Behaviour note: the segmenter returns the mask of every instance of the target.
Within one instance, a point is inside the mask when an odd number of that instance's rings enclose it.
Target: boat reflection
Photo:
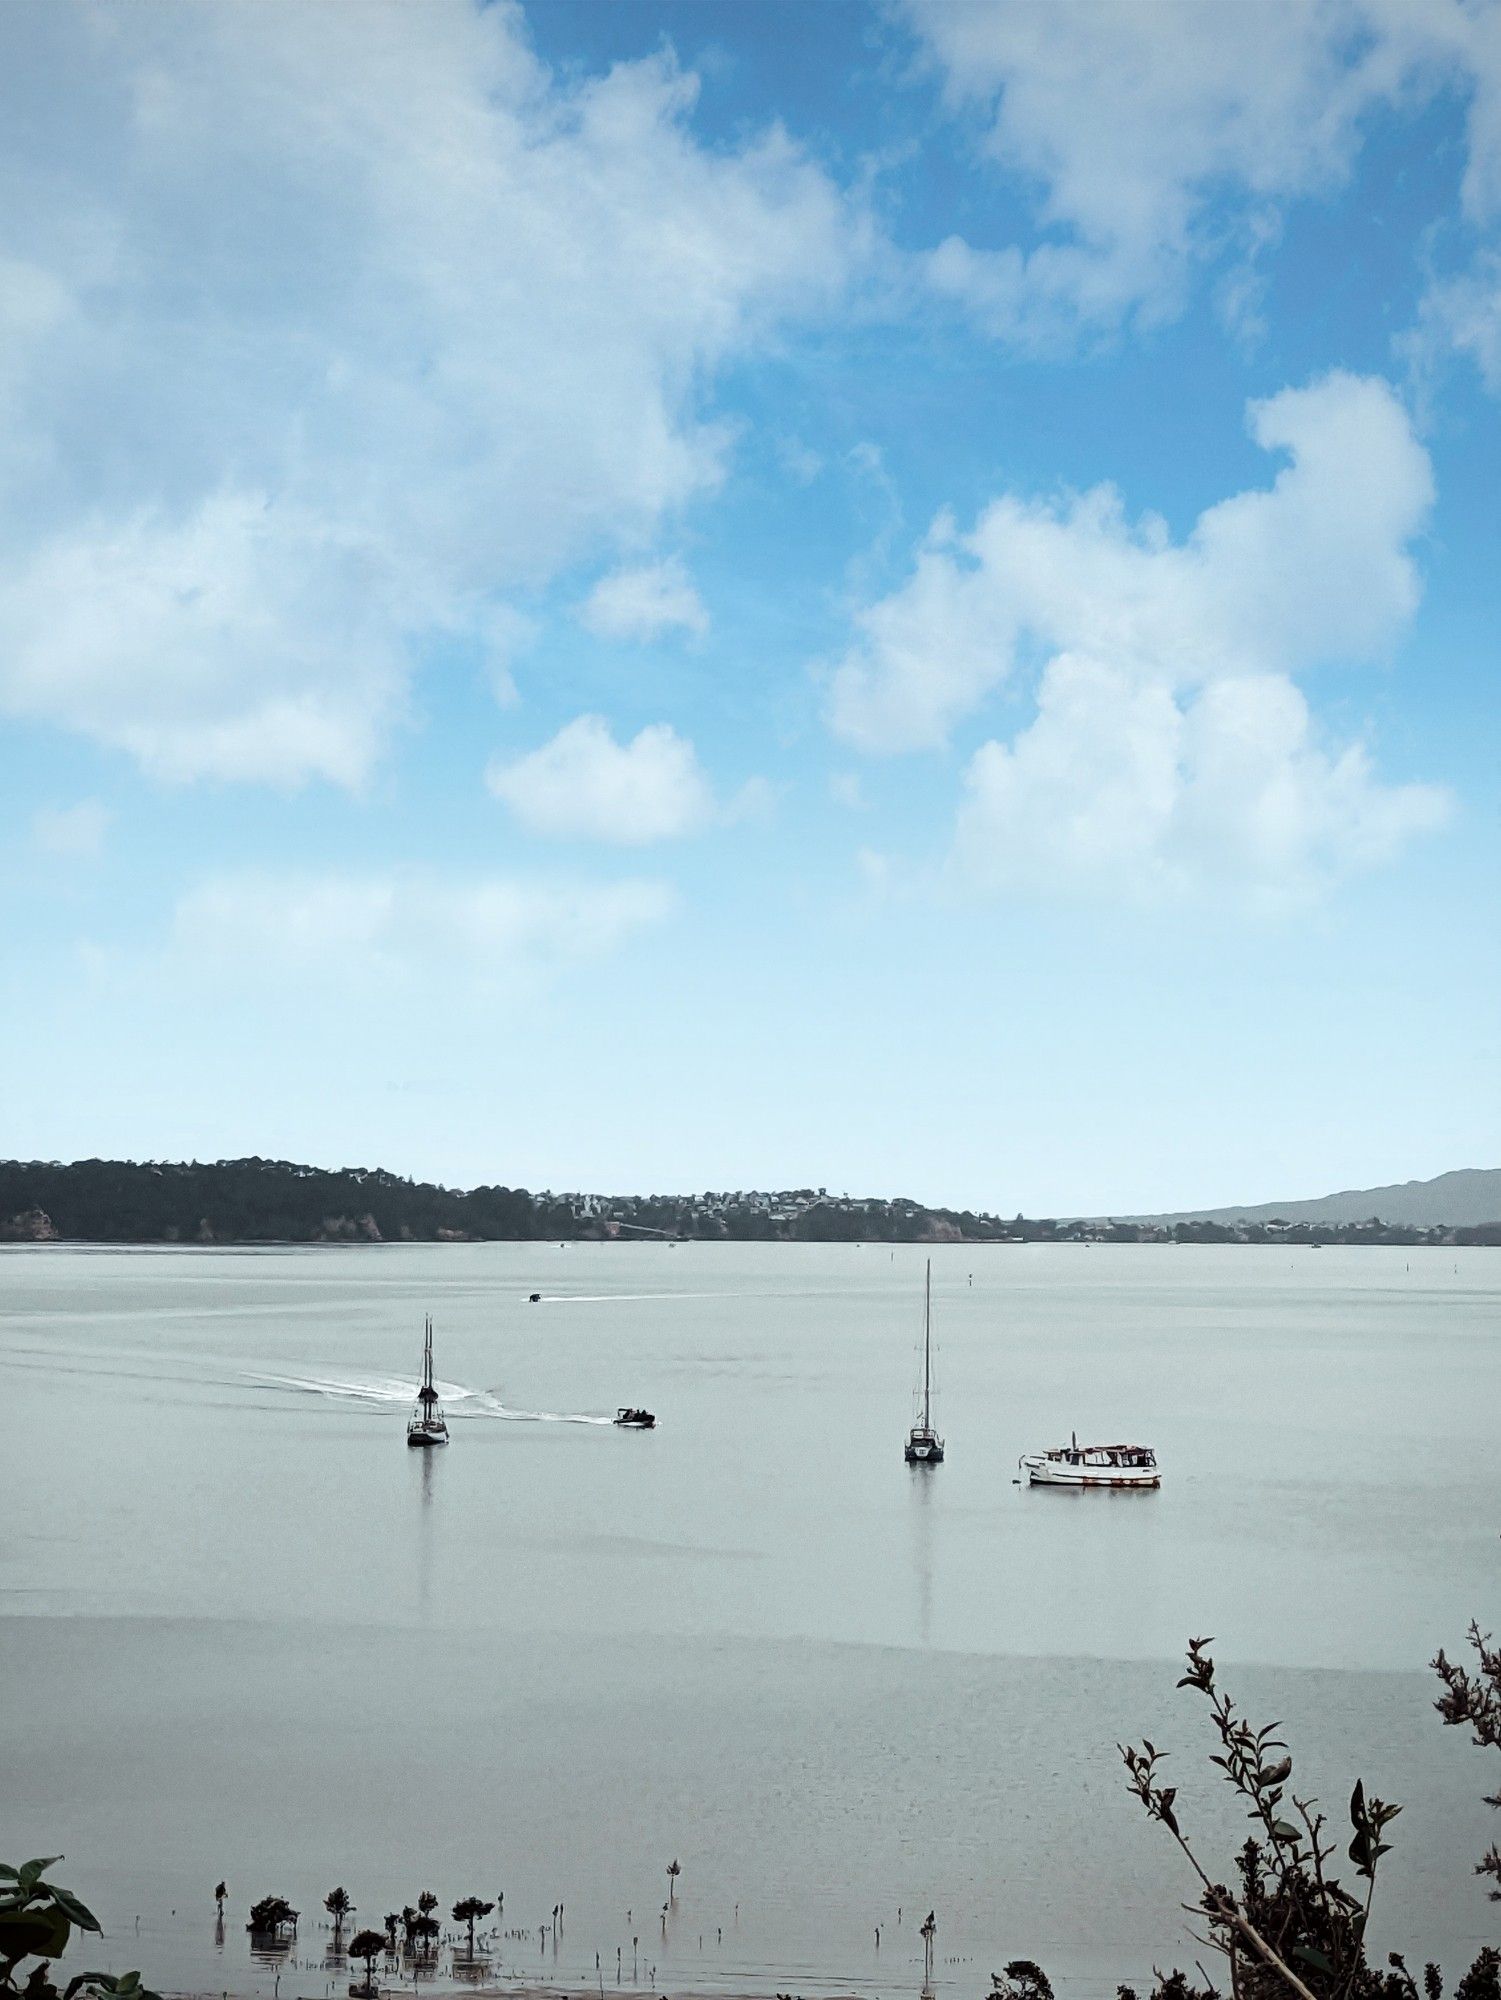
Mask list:
[[[931,1646],[934,1578],[934,1482],[928,1478],[926,1466],[909,1461],[910,1506],[913,1520],[913,1566],[916,1580],[918,1637],[924,1647]]]

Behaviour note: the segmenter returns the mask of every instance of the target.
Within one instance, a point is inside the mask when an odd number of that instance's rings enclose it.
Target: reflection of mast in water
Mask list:
[[[913,1539],[913,1558],[917,1584],[919,1640],[925,1648],[931,1645],[933,1581],[933,1484],[924,1476],[921,1468],[916,1468],[910,1481],[914,1524]]]

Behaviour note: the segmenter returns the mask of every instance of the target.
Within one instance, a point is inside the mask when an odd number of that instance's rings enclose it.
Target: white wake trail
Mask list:
[[[389,1376],[346,1377],[279,1374],[243,1370],[243,1379],[265,1388],[312,1395],[371,1408],[404,1407],[415,1399],[418,1383]],[[494,1390],[473,1388],[437,1379],[435,1385],[448,1415],[454,1419],[555,1423],[608,1426],[614,1419],[601,1415],[520,1410],[504,1404]]]

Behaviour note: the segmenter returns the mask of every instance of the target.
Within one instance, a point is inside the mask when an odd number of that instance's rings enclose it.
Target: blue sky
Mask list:
[[[1043,1213],[1253,1200],[1423,1175],[1497,1159],[1497,473],[1501,463],[1501,7],[1489,0],[1303,0],[1221,11],[1178,0],[756,0],[103,8],[23,0],[0,18],[0,718],[3,1151],[20,1157],[269,1155],[559,1189],[820,1185]]]

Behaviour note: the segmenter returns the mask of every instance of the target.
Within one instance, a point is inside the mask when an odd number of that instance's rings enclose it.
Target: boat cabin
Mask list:
[[[1075,1442],[1067,1446],[1047,1451],[1045,1455],[1048,1459],[1062,1464],[1107,1470],[1111,1468],[1147,1469],[1157,1467],[1155,1452],[1150,1447],[1128,1444],[1079,1447]]]

